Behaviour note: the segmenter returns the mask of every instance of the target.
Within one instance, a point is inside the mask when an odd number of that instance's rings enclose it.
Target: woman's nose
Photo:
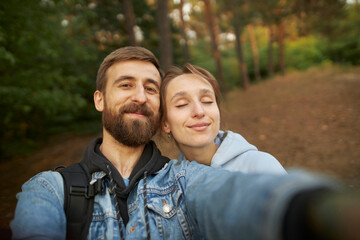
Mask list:
[[[195,102],[193,105],[193,117],[200,118],[202,118],[205,114],[205,112],[203,106],[201,102]]]

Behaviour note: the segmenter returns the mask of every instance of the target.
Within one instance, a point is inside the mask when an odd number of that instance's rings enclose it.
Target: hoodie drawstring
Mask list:
[[[144,189],[143,193],[144,201],[145,220],[147,235],[147,239],[150,240],[151,240],[150,229],[149,224],[149,220],[147,208],[147,202],[146,185],[147,175],[147,171],[145,171],[144,174]]]
[[[112,192],[113,199],[115,206],[116,212],[116,216],[118,221],[120,234],[121,240],[124,240],[124,236],[123,229],[122,225],[120,221],[121,218],[120,213],[118,201],[117,202],[116,189],[117,185],[114,183],[114,179],[113,179],[111,170],[109,166],[110,165],[106,165],[107,168],[109,173],[108,173],[110,180],[110,187],[109,189],[111,194]]]

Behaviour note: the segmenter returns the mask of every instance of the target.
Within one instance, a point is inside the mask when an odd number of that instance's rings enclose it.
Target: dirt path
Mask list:
[[[251,143],[257,146],[260,150],[268,152],[275,156],[285,167],[302,167],[312,170],[320,171],[343,179],[349,187],[360,188],[360,67],[348,69],[333,67],[320,69],[311,69],[307,71],[290,73],[285,77],[276,77],[272,79],[252,86],[246,92],[237,89],[229,93],[222,105],[222,129],[230,129],[241,134]],[[0,233],[2,237],[9,236],[8,224],[12,217],[16,203],[15,193],[19,191],[23,183],[37,172],[52,169],[59,165],[68,165],[81,159],[82,152],[94,136],[84,136],[65,134],[54,138],[42,149],[27,158],[20,158],[10,162],[0,163]],[[176,156],[176,149],[169,150],[170,145],[160,140],[160,148],[165,155]]]
[[[224,113],[222,120],[228,128],[238,132],[261,150],[271,153],[286,167],[301,167],[326,173],[346,180],[348,185],[360,186],[360,75],[360,68],[343,69],[339,68],[326,68],[322,69],[311,69],[305,72],[293,73],[285,77],[277,77],[269,81],[257,85],[245,92],[236,90],[229,94],[223,107]]]

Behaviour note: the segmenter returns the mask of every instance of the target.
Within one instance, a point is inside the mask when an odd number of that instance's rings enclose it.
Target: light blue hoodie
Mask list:
[[[286,171],[278,161],[278,160],[271,155],[267,153],[260,151],[253,145],[249,143],[239,134],[235,133],[231,131],[219,131],[219,132],[214,141],[219,147],[213,157],[211,161],[211,166],[217,168],[223,168],[232,171],[239,171],[245,173],[265,173],[286,174]],[[178,158],[180,160],[184,160],[186,159],[183,153],[180,151]]]

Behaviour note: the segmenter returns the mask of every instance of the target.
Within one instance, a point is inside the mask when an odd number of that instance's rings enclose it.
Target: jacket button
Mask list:
[[[163,210],[165,213],[169,213],[171,210],[170,206],[166,204],[164,205],[163,206]]]

